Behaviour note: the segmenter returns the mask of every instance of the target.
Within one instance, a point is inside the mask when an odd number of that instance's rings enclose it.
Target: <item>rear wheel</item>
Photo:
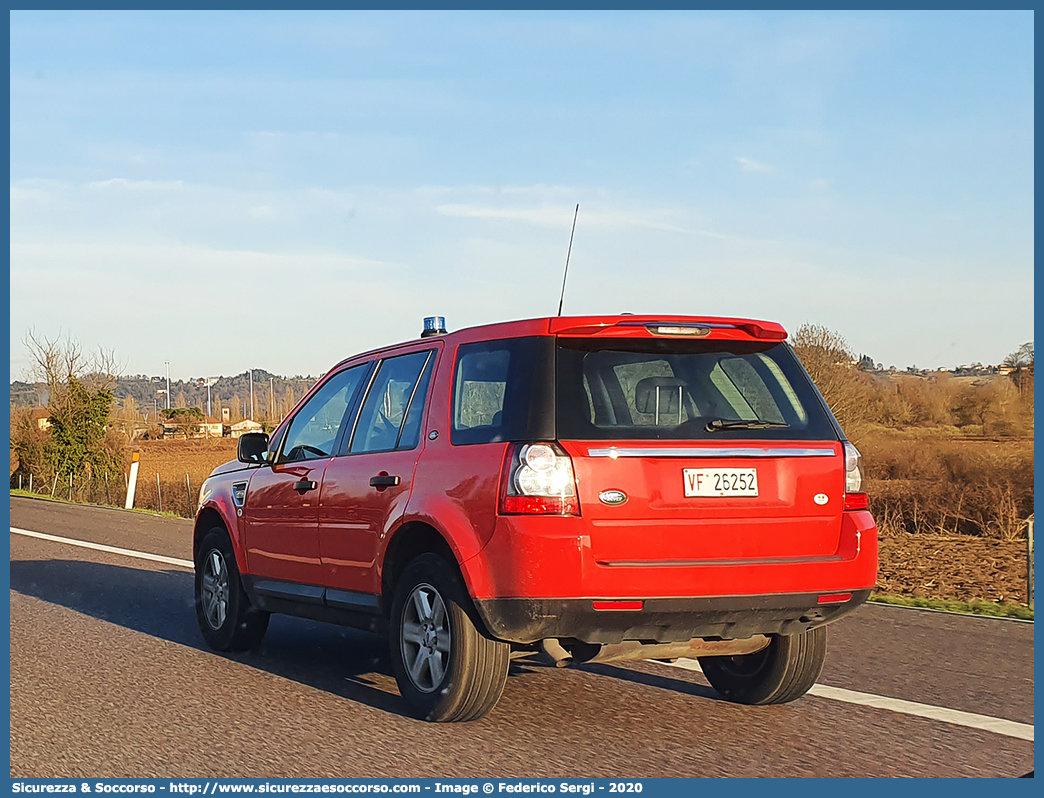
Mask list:
[[[780,704],[792,701],[807,693],[821,673],[826,654],[827,629],[824,625],[799,634],[773,636],[769,645],[760,651],[746,655],[698,658],[701,668],[716,691],[725,699],[739,703],[754,705]]]
[[[221,651],[247,650],[257,647],[261,642],[268,627],[269,613],[253,608],[242,585],[231,544],[224,529],[215,526],[203,539],[198,550],[195,563],[195,602],[197,618],[203,637],[211,648]]]
[[[391,663],[401,694],[423,719],[435,722],[468,721],[482,718],[496,705],[506,684],[510,651],[509,644],[488,638],[479,629],[469,614],[467,594],[455,568],[435,554],[423,554],[408,565],[395,586],[391,611],[390,635]]]

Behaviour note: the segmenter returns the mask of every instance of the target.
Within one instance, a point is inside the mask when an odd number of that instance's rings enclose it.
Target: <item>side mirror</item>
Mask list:
[[[267,462],[266,454],[268,450],[269,438],[268,433],[258,432],[249,432],[240,436],[238,442],[238,461],[250,464],[262,464]]]

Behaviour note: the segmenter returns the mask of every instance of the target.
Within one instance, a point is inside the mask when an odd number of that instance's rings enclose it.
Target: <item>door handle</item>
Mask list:
[[[296,483],[295,483],[293,487],[295,491],[302,493],[316,489],[318,486],[317,482],[310,480],[302,480]]]
[[[390,476],[385,474],[371,477],[369,483],[371,487],[382,489],[389,487],[400,485],[400,476]]]

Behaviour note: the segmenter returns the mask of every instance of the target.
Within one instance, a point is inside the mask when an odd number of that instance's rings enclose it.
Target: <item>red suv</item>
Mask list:
[[[505,687],[510,658],[542,653],[560,664],[697,657],[712,686],[727,699],[748,704],[782,703],[803,696],[820,674],[826,651],[826,625],[864,603],[877,578],[877,534],[862,486],[861,456],[849,442],[775,323],[742,319],[622,315],[524,320],[445,333],[436,320],[420,339],[354,356],[335,366],[272,433],[243,435],[238,460],[217,468],[202,488],[194,532],[195,600],[202,635],[215,650],[246,650],[260,644],[273,611],[331,622],[389,635],[392,666],[402,694],[422,717],[436,722],[480,719],[493,708]]]

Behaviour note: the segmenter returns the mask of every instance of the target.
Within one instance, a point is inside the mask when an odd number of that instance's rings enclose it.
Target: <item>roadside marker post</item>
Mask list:
[[[160,477],[159,473],[157,473],[157,484],[158,506],[158,512],[162,513],[162,494],[161,490]]]
[[[29,493],[33,492],[33,475],[34,474],[30,473],[29,478]]]
[[[1034,600],[1034,520],[1031,516],[1027,522],[1028,557],[1027,564],[1027,602],[1029,607],[1033,609]]]
[[[131,460],[130,475],[128,480],[126,501],[125,504],[125,509],[133,509],[134,503],[139,465],[140,452],[134,451],[131,456]]]

